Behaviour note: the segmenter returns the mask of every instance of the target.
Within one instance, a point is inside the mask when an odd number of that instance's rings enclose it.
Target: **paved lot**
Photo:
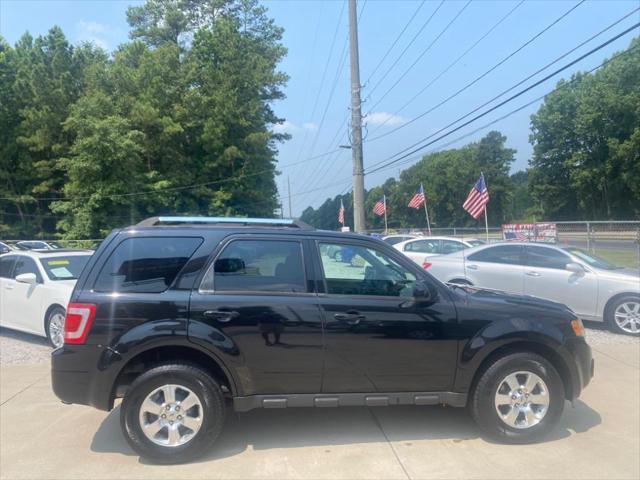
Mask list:
[[[119,430],[119,408],[108,414],[87,407],[62,405],[52,394],[47,363],[0,364],[0,478],[96,478],[225,478],[234,479],[257,478],[399,478],[581,478],[638,479],[640,475],[640,341],[595,344],[596,378],[573,408],[568,404],[560,424],[550,439],[537,445],[511,446],[495,444],[482,439],[464,410],[438,407],[407,407],[322,409],[260,410],[237,415],[231,411],[221,439],[209,456],[193,464],[166,467],[144,464],[127,446]],[[8,335],[3,331],[1,347],[6,348]]]

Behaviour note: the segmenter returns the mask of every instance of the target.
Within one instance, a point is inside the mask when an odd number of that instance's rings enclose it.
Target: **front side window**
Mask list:
[[[375,249],[356,245],[320,243],[320,252],[328,294],[351,295],[398,296],[409,297],[413,296],[416,280],[416,276],[404,267],[383,253]],[[338,250],[338,254],[333,257],[327,253],[334,250]]]
[[[40,259],[42,265],[48,277],[53,281],[64,280],[73,280],[77,279],[88,261],[91,255],[72,255],[70,256],[66,256],[44,257]]]
[[[301,245],[299,241],[261,240],[234,240],[229,243],[218,256],[206,275],[200,287],[201,291],[275,292],[282,293],[307,293]]]
[[[457,241],[447,240],[443,240],[442,243],[442,254],[448,254],[457,252],[463,250],[466,246],[462,243]]]
[[[24,256],[17,257],[12,277],[15,279],[18,275],[29,273],[34,274],[39,282],[41,282],[42,278],[36,263],[32,258]]]
[[[526,246],[526,260],[525,258],[526,265],[534,267],[564,270],[566,269],[566,265],[571,262],[571,258],[562,252],[549,248],[530,246]]]
[[[94,290],[100,292],[147,293],[160,293],[167,289],[173,282],[180,271],[203,241],[201,237],[138,237],[127,239],[120,243],[113,252],[102,268],[94,286]]]
[[[11,275],[16,258],[16,256],[6,256],[4,257],[0,257],[0,278],[12,278]]]
[[[522,265],[523,261],[522,257],[523,255],[522,246],[518,245],[501,245],[499,246],[489,247],[469,255],[468,260],[482,262],[486,262],[516,265]]]
[[[417,240],[409,242],[405,246],[404,251],[410,252],[430,254],[435,254],[439,253],[439,248],[440,240]]]

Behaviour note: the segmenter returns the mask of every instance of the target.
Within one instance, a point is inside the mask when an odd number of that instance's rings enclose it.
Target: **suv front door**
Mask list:
[[[323,240],[318,239],[316,252],[322,274],[318,299],[324,316],[325,336],[325,366],[322,391],[328,393],[406,392],[449,391],[452,386],[456,361],[457,343],[451,332],[455,331],[456,317],[455,309],[446,291],[420,273],[416,266],[412,268],[384,249],[355,241]],[[433,298],[428,301],[413,296],[418,276],[421,282],[432,282]],[[338,258],[351,258],[349,263],[337,261],[327,253],[337,247],[345,253]]]
[[[322,346],[322,319],[315,294],[306,274],[310,267],[303,251],[303,242],[290,236],[257,238],[253,235],[249,240],[237,236],[224,244],[205,274],[199,289],[191,294],[189,334],[191,340],[208,348],[222,349],[228,367],[235,370],[235,377],[241,383],[243,395],[267,394],[318,393],[321,387],[323,351]]]

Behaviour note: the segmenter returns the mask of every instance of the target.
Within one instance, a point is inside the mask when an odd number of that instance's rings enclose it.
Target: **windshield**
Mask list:
[[[605,260],[599,257],[581,249],[573,247],[568,247],[563,249],[593,267],[608,270],[613,270],[623,268],[612,264]]]
[[[62,280],[73,280],[77,279],[88,261],[91,255],[75,255],[71,256],[66,256],[44,257],[40,259],[47,276],[53,281]]]

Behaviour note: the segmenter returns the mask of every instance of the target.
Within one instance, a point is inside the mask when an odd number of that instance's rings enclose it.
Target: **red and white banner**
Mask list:
[[[531,223],[527,224],[503,224],[502,227],[503,239],[508,240],[542,242],[555,243],[557,240],[557,229],[555,223]]]

